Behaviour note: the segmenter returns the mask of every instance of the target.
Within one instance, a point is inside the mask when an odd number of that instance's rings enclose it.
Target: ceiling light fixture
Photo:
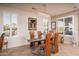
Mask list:
[[[36,8],[32,7],[33,10],[38,10]]]
[[[46,4],[42,4],[42,6],[48,6]]]
[[[74,9],[78,7],[76,6],[73,7]]]

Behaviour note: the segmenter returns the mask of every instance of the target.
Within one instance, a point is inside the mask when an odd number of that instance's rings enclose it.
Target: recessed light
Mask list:
[[[32,7],[33,10],[36,10],[36,8]]]
[[[42,6],[48,6],[46,4],[42,4]]]
[[[77,8],[77,6],[72,7],[75,8]]]

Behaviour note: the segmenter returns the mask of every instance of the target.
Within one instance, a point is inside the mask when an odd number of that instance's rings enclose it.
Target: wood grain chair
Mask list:
[[[59,52],[59,48],[58,41],[59,36],[58,33],[55,33],[54,36],[54,52],[55,54]]]
[[[0,50],[2,50],[3,46],[6,45],[6,50],[8,46],[8,41],[4,42],[5,38],[4,40],[5,34],[6,33],[3,33],[0,38]]]
[[[29,32],[30,36],[30,47],[34,46],[33,39],[34,41],[34,32]]]
[[[49,32],[47,32],[45,39],[45,41],[42,41],[40,47],[45,50],[43,51],[42,55],[43,54],[46,56],[50,56],[51,54],[50,43],[51,33]]]
[[[42,37],[42,32],[40,31],[38,31],[38,39],[41,39]]]
[[[50,56],[51,54],[50,44],[50,40],[51,36],[50,32],[47,32],[45,42],[45,56]]]
[[[30,32],[30,39],[31,41],[34,40],[34,32]]]
[[[0,37],[0,50],[2,50],[3,46],[3,39],[4,38]]]

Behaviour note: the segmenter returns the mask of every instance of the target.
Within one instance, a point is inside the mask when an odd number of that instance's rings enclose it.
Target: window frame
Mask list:
[[[69,36],[73,36],[74,34],[74,19],[74,15],[68,15],[70,16],[65,16],[56,18],[56,31],[58,31],[58,29],[57,24],[58,26],[57,22],[59,19],[63,19],[64,25],[63,23],[64,27],[64,30],[63,34],[59,34],[62,35]],[[68,27],[66,26],[65,25],[65,18],[69,18],[67,17],[72,17],[72,32],[73,34],[71,35],[66,35],[65,32],[65,27]]]
[[[17,24],[18,26],[17,21],[17,14],[16,13],[4,12],[3,13],[3,21],[2,32],[5,33],[4,30],[4,18],[5,14],[9,13],[7,14],[9,14],[9,19],[10,17],[9,21],[10,21],[10,26],[9,24],[10,28],[10,29],[9,33],[10,32],[9,36],[5,36],[8,37],[13,37],[18,34],[12,35],[12,23],[13,15],[16,15],[16,24],[17,28],[16,32],[18,29],[18,28]],[[10,20],[10,19],[11,19],[12,20]]]

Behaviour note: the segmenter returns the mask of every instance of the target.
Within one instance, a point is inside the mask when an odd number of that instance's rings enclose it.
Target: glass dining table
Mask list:
[[[42,35],[41,39],[38,39],[37,36],[34,40],[28,39],[28,42],[30,42],[30,47],[35,46],[35,43],[38,43],[39,46],[43,40],[45,43],[45,35]]]

